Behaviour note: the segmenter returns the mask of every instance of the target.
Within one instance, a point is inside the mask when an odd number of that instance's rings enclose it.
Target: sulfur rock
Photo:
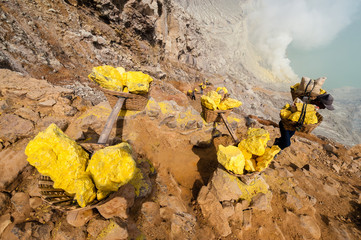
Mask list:
[[[219,149],[217,152],[217,156],[218,162],[224,166],[227,170],[231,171],[236,174],[243,174],[245,164],[245,160],[243,155],[240,149],[234,146],[229,146],[225,147],[221,145],[219,145]]]
[[[268,167],[268,166],[272,160],[273,160],[275,155],[281,151],[281,150],[278,145],[274,145],[270,148],[268,148],[266,149],[264,154],[256,159],[257,163],[256,171],[261,171]]]

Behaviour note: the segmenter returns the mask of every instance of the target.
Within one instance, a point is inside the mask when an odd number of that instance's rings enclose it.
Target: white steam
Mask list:
[[[293,79],[298,78],[289,65],[290,61],[287,57],[286,52],[288,46],[292,41],[295,47],[303,49],[310,49],[327,45],[330,42],[339,34],[341,30],[351,23],[354,16],[360,6],[361,0],[259,0],[257,1],[251,1],[253,5],[249,11],[247,21],[249,36],[249,41],[253,44],[264,61],[262,65],[267,68],[271,69],[274,74],[281,79],[288,78]]]

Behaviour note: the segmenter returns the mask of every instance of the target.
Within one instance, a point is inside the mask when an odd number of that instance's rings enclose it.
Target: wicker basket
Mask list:
[[[105,95],[112,108],[113,108],[117,101],[118,101],[119,97],[121,97],[125,98],[125,100],[122,109],[125,110],[142,111],[148,103],[150,88],[147,94],[137,94],[120,92],[109,90],[98,86],[98,87]]]
[[[297,98],[302,99],[304,95],[304,93],[302,92],[295,91],[294,88],[290,88],[291,90],[291,94],[293,101]],[[315,95],[314,97],[311,97],[308,99],[312,100],[316,99]]]
[[[220,118],[219,113],[223,113],[226,118],[227,118],[231,111],[232,110],[211,110],[203,106],[202,105],[202,110],[203,116],[205,120],[207,123],[214,122],[218,122],[222,121],[221,116]]]
[[[100,201],[94,200],[91,204],[86,207],[82,208],[78,205],[73,195],[67,193],[62,189],[55,189],[53,186],[54,182],[52,181],[50,177],[46,176],[40,174],[38,181],[38,188],[39,186],[41,196],[44,202],[48,204],[53,208],[63,211],[81,210],[93,208],[111,199],[111,195],[104,199]],[[79,144],[90,154],[99,149],[106,147],[106,145],[99,144],[93,143],[87,143],[83,144]]]
[[[285,119],[281,117],[281,122],[282,120],[283,125],[286,130],[294,131],[298,130],[297,131],[306,133],[310,133],[319,125],[320,125],[323,120],[323,119],[322,115],[317,112],[316,113],[316,114],[318,121],[316,124],[303,124],[301,128],[302,129],[297,130],[296,128],[297,122],[292,121],[288,119]]]

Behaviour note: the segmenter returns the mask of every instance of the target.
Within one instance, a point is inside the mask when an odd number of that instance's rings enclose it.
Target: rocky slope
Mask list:
[[[307,134],[296,134],[291,147],[282,152],[267,170],[257,175],[236,178],[219,167],[216,158],[216,150],[219,144],[234,144],[223,123],[217,127],[223,135],[212,138],[213,124],[205,122],[201,116],[199,94],[194,102],[183,93],[207,78],[213,85],[209,88],[226,85],[232,96],[244,103],[227,118],[239,138],[244,138],[248,127],[263,127],[271,133],[270,146],[279,135],[277,125],[278,111],[291,97],[287,92],[276,93],[266,85],[254,87],[255,75],[245,70],[239,75],[228,75],[207,64],[206,48],[212,46],[198,27],[195,20],[170,1],[84,1],[80,0],[54,1],[2,1],[0,7],[1,67],[9,70],[0,70],[0,137],[1,141],[0,162],[0,239],[244,239],[359,239],[361,234],[360,223],[360,178],[361,146],[347,147],[328,138]],[[42,201],[38,186],[39,173],[27,163],[24,150],[29,140],[51,123],[56,123],[69,136],[79,142],[96,142],[111,109],[102,92],[86,79],[92,67],[103,64],[122,66],[129,70],[139,70],[149,73],[154,79],[148,104],[143,111],[123,111],[111,136],[110,145],[125,140],[131,144],[143,174],[142,184],[138,188],[129,183],[119,191],[118,195],[102,205],[73,212],[62,211]],[[249,113],[264,118],[249,117]]]

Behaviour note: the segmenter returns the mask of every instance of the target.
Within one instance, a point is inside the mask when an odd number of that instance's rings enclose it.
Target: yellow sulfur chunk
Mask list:
[[[243,148],[243,144],[240,143],[239,145],[238,143],[238,147],[242,152],[244,156],[245,160],[248,160],[252,158],[252,153],[250,153],[244,146]]]
[[[231,171],[236,174],[243,174],[245,164],[245,160],[243,155],[240,149],[234,146],[229,146],[225,147],[221,145],[219,145],[219,149],[217,152],[217,156],[218,162],[224,166],[227,170]]]
[[[117,67],[116,70],[121,74],[125,73],[125,69],[122,67]],[[123,85],[124,85],[124,84],[123,83]]]
[[[201,97],[201,104],[208,109],[215,110],[217,109],[217,105],[214,101],[214,100],[209,97],[205,95],[204,95],[202,96]]]
[[[321,89],[320,90],[320,95],[327,93],[326,92],[325,90]]]
[[[301,83],[297,83],[289,88],[292,88],[290,89],[297,90],[299,88],[300,84]]]
[[[281,109],[280,112],[281,118],[286,119],[290,118],[289,117],[292,113],[290,110],[286,109]]]
[[[223,94],[227,94],[228,93],[228,89],[227,91],[226,87],[218,87],[216,90],[217,93],[221,93],[222,90]]]
[[[129,93],[128,87],[124,87],[123,92],[125,93]]]
[[[241,141],[240,145],[246,149],[251,153],[255,155],[260,156],[264,154],[267,143],[270,139],[269,133],[265,130],[260,128],[250,128],[247,132],[247,138]]]
[[[118,91],[122,91],[124,81],[121,73],[115,68],[111,66],[105,65],[103,66],[95,67],[92,69],[92,73],[88,75],[89,79],[90,79],[101,86],[102,87],[111,90]]]
[[[290,104],[287,103],[283,108],[284,109],[290,109],[291,105],[290,107]]]
[[[219,105],[218,104],[218,109],[223,110],[231,109],[234,108],[238,107],[242,105],[242,102],[235,99],[229,98],[224,99],[226,100],[221,101]]]
[[[315,106],[311,104],[307,104],[306,111],[307,112],[315,111]],[[297,110],[298,111],[300,111],[301,112],[303,107],[303,103],[295,103]]]
[[[136,94],[143,93],[147,93],[149,89],[149,85],[153,80],[150,76],[141,72],[131,71],[121,74],[125,82],[126,87],[127,86],[130,93],[134,93]]]
[[[88,165],[87,170],[91,175],[96,186],[99,192],[97,197],[105,197],[104,193],[108,192],[117,191],[119,187],[129,182],[133,177],[135,173],[136,168],[136,164],[131,155],[131,149],[129,144],[125,143],[122,143],[117,145],[104,148],[95,152],[90,160]]]
[[[40,132],[34,139],[30,141],[25,150],[25,154],[28,156],[27,161],[33,166],[42,174],[51,178],[54,182],[54,188],[60,188],[70,194],[75,194],[75,198],[80,206],[83,207],[94,200],[95,196],[95,191],[94,186],[88,174],[86,174],[85,169],[88,159],[88,154],[78,144],[63,133],[55,124],[51,124],[44,132]]]
[[[304,120],[304,124],[314,124],[318,123],[318,121],[317,116],[315,111],[311,111],[313,112],[306,112],[306,115]],[[301,114],[302,113],[298,111],[296,112],[291,114],[288,119],[290,119],[292,121],[297,122],[299,119]]]
[[[273,160],[275,155],[281,150],[278,145],[274,145],[270,148],[267,148],[265,151],[264,155],[261,156],[256,159],[257,163],[256,169],[257,171],[261,171],[268,167],[269,163]]]
[[[256,161],[253,159],[246,159],[245,162],[245,170],[249,171],[247,172],[252,172],[256,171]]]

